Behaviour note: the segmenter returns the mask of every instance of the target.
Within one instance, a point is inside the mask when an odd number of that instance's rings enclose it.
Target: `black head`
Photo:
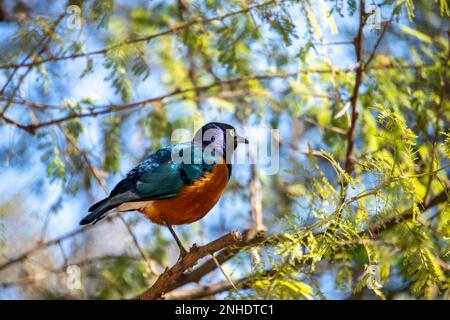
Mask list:
[[[218,149],[222,149],[225,153],[227,146],[231,146],[233,151],[240,143],[248,144],[248,140],[238,135],[234,127],[230,125],[224,123],[214,122],[210,122],[197,131],[194,138],[194,141],[201,142],[204,147],[211,145]]]

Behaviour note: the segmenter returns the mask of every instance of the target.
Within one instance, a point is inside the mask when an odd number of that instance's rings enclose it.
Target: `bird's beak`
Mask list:
[[[245,138],[241,136],[237,135],[236,138],[237,143],[240,144],[240,143],[249,144],[249,143],[248,139]]]

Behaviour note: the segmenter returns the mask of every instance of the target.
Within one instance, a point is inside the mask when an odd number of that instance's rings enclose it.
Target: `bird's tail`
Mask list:
[[[109,212],[111,210],[115,208],[118,204],[114,202],[111,198],[106,198],[91,206],[88,211],[91,213],[89,214],[80,221],[80,225],[83,225],[91,223],[95,223],[100,220],[104,218]]]

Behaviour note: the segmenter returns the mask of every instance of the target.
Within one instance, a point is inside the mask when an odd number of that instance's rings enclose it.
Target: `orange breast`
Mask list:
[[[217,202],[223,193],[228,182],[228,169],[226,164],[217,164],[211,173],[207,173],[205,177],[191,185],[184,188],[177,197],[168,199],[151,201],[147,206],[139,210],[143,213],[153,222],[159,224],[164,224],[164,217],[170,225],[176,225],[192,223],[204,217],[213,207]]]

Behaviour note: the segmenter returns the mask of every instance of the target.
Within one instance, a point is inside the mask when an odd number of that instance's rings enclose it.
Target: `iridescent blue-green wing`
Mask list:
[[[203,178],[208,171],[211,172],[214,166],[214,161],[202,161],[201,157],[202,153],[196,153],[189,143],[184,145],[177,145],[172,147],[172,151],[177,154],[191,154],[190,161],[187,163],[178,161],[174,162],[173,159],[168,163],[159,166],[142,174],[136,182],[136,191],[143,199],[152,200],[164,199],[176,196],[185,186],[190,185],[196,181]]]
[[[122,193],[129,191],[134,191],[136,187],[136,183],[143,174],[150,172],[161,166],[172,163],[171,162],[172,145],[159,150],[152,154],[146,159],[141,163],[129,171],[124,179],[119,182],[111,192],[109,197],[111,198]]]
[[[184,145],[169,146],[154,153],[146,160],[131,170],[123,180],[118,183],[111,193],[109,197],[93,205],[89,210],[91,213],[80,222],[83,224],[98,221],[110,210],[124,203],[140,201],[145,201],[165,199],[177,196],[180,191],[185,187],[204,177],[207,171],[212,171],[215,164],[214,159],[207,159],[207,161],[198,161],[198,154],[201,158],[201,153],[195,153],[190,144],[182,144]],[[191,154],[193,163],[175,163],[172,158],[172,151]],[[193,160],[197,156],[197,161]]]

